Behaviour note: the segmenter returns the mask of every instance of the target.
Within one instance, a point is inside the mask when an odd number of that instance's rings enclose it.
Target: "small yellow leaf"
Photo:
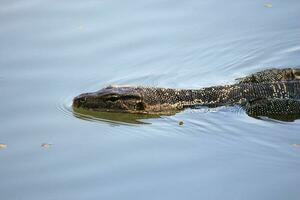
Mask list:
[[[7,148],[7,144],[0,143],[0,149],[4,149]]]

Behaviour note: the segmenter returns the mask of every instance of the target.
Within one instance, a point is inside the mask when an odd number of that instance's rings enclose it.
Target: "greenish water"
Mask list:
[[[198,88],[212,85],[231,84],[234,79],[250,73],[275,66],[282,67],[300,65],[300,2],[295,0],[265,2],[260,0],[248,1],[233,0],[223,3],[216,1],[180,1],[162,0],[140,1],[133,0],[67,1],[30,0],[26,1],[2,0],[0,8],[0,112],[0,143],[8,146],[0,149],[0,199],[11,200],[28,199],[32,200],[85,199],[226,199],[299,200],[300,170],[300,120],[293,122],[280,122],[266,119],[260,120],[249,117],[239,108],[189,109],[172,116],[163,116],[159,118],[143,119],[141,124],[118,123],[110,118],[104,121],[86,119],[73,114],[70,105],[73,97],[83,92],[94,91],[110,84],[123,84],[181,88]],[[44,142],[53,145],[41,147]],[[183,127],[177,124],[183,120]]]

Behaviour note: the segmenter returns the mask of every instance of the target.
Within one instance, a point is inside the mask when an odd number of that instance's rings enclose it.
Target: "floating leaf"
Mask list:
[[[264,6],[268,8],[272,8],[274,6],[270,3],[266,3]]]
[[[7,144],[0,143],[0,149],[4,149],[7,148]]]
[[[50,148],[50,147],[53,145],[48,143],[44,143],[40,146],[46,149]]]
[[[179,124],[181,126],[185,123],[183,121],[179,121],[178,125]]]

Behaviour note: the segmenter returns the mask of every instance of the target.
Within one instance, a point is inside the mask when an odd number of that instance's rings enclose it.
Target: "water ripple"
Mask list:
[[[100,121],[92,116],[73,112],[71,99],[80,93],[97,90],[109,84],[124,84],[184,88],[196,88],[221,84],[233,83],[236,78],[271,67],[295,66],[300,64],[299,2],[295,1],[273,1],[273,8],[266,8],[263,1],[233,1],[222,4],[218,0],[204,1],[195,0],[185,1],[163,0],[141,1],[136,0],[70,1],[28,0],[2,0],[0,10],[1,73],[0,78],[1,94],[1,140],[9,145],[5,151],[0,151],[1,199],[135,199],[138,193],[141,199],[194,199],[287,199],[298,199],[300,182],[299,171],[299,134],[300,120],[292,123],[281,123],[251,118],[239,107],[202,108],[198,110],[188,109],[175,115],[141,120],[149,125],[123,123],[108,119]],[[39,147],[44,142],[52,142],[54,146],[46,150]],[[179,121],[185,122],[180,127]]]

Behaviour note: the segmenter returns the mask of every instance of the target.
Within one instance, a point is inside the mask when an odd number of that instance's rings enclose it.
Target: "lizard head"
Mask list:
[[[140,113],[145,113],[146,104],[143,102],[142,91],[138,87],[120,86],[109,86],[98,91],[90,93],[85,93],[81,94],[73,99],[73,108],[79,108],[86,109],[94,111],[117,112]]]

